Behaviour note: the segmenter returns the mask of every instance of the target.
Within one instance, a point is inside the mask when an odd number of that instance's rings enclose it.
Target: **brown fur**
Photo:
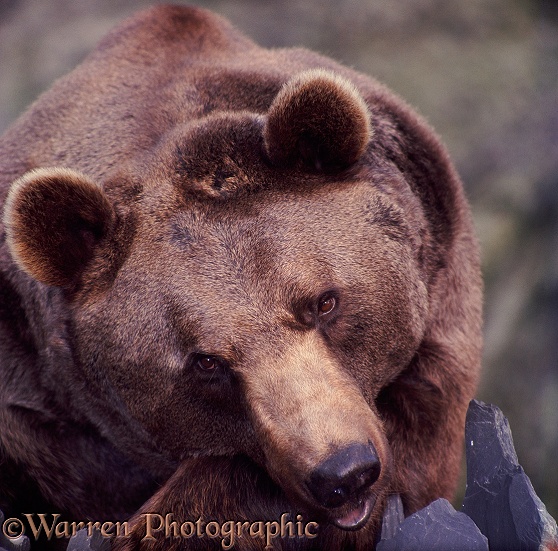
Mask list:
[[[475,391],[480,361],[481,291],[478,252],[462,184],[432,130],[400,100],[375,81],[305,49],[264,50],[219,18],[201,9],[160,6],[141,13],[111,32],[85,62],[41,97],[0,140],[0,199],[5,203],[0,260],[0,506],[8,515],[50,509],[74,519],[117,520],[132,517],[133,537],[117,541],[116,549],[209,549],[220,541],[204,539],[141,541],[145,512],[168,514],[187,520],[275,520],[285,512],[321,522],[316,540],[274,540],[283,549],[369,549],[377,538],[385,496],[398,491],[409,514],[439,496],[452,497],[459,468],[466,408]],[[366,527],[350,533],[329,523],[353,510],[353,501],[333,511],[316,502],[305,485],[310,473],[322,462],[350,444],[372,442],[382,467],[380,477],[365,493],[376,502]],[[217,369],[206,373],[197,365],[200,355],[217,357]],[[236,549],[263,549],[263,542],[250,538],[237,542]],[[333,311],[319,316],[320,297],[335,297]]]

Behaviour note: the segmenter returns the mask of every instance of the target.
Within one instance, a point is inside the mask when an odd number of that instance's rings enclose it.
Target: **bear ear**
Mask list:
[[[366,104],[354,85],[347,80],[329,71],[313,69],[299,74],[285,84],[278,93],[270,106],[263,132],[265,150],[271,161],[277,166],[291,166],[300,162],[308,168],[316,170],[332,170],[345,168],[356,162],[362,155],[371,137],[370,115]]]
[[[4,216],[8,246],[12,256],[20,268],[39,281],[49,285],[70,288],[76,284],[83,269],[92,256],[97,243],[112,227],[115,217],[113,208],[102,189],[82,174],[72,170],[61,168],[48,168],[30,171],[12,184],[7,198]]]

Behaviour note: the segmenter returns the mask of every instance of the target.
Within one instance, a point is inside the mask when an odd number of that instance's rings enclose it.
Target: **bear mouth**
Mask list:
[[[376,501],[376,497],[375,495],[360,499],[356,506],[352,508],[341,516],[331,518],[331,522],[337,527],[343,530],[350,531],[358,530],[366,524],[370,516]]]

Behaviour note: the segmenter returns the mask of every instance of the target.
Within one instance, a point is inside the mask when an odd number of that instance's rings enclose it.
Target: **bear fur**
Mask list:
[[[143,539],[146,513],[173,513],[178,520],[251,521],[277,520],[285,513],[319,523],[317,538],[274,538],[274,549],[371,549],[377,540],[387,495],[400,493],[407,515],[441,496],[452,497],[460,467],[465,413],[477,385],[481,347],[481,286],[478,249],[463,188],[446,152],[429,126],[382,84],[305,49],[261,49],[218,16],[198,8],[158,6],[138,14],[112,31],[80,66],[42,95],[0,140],[0,197],[3,207],[0,252],[0,507],[6,515],[55,512],[74,520],[130,520],[131,535],[114,541],[114,549],[221,549],[221,540],[204,537]],[[357,491],[330,485],[346,449],[353,468],[361,452],[367,454]],[[264,549],[265,540],[247,537],[236,540],[235,549]]]

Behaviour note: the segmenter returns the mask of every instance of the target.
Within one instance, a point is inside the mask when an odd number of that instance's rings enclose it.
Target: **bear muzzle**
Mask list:
[[[368,444],[354,443],[335,453],[316,467],[307,480],[306,485],[310,493],[321,507],[337,510],[342,507],[346,512],[338,514],[332,510],[331,522],[340,528],[347,530],[357,530],[367,522],[376,500],[376,496],[370,493],[370,488],[379,478],[381,471],[381,465],[374,445],[370,441]],[[347,513],[347,504],[349,508]]]
[[[380,417],[365,399],[361,390],[350,375],[330,353],[327,347],[318,336],[310,333],[298,335],[292,344],[278,351],[264,364],[244,373],[244,381],[253,424],[265,457],[264,464],[269,474],[282,488],[292,502],[305,508],[327,521],[344,530],[355,530],[365,525],[373,510],[377,500],[382,497],[390,477],[390,453]]]

